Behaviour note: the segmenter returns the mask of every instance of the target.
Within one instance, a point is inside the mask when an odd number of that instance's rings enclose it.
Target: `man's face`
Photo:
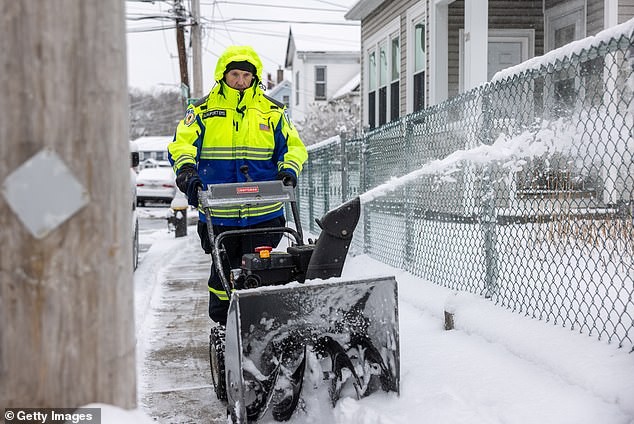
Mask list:
[[[233,69],[225,74],[225,80],[228,86],[235,89],[242,91],[251,86],[254,77],[252,73],[250,72],[237,69]]]

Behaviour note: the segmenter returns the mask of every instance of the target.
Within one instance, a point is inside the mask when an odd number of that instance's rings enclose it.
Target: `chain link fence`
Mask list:
[[[633,124],[634,50],[630,25],[626,35],[617,31],[548,54],[497,75],[493,81],[454,98],[371,131],[358,139],[342,141],[337,137],[309,147],[309,157],[299,182],[299,197],[302,225],[312,233],[320,233],[313,220],[348,199],[361,195],[363,210],[351,251],[364,254],[448,288],[476,293],[516,312],[585,333],[633,351],[634,347],[634,232],[633,228],[634,152]]]

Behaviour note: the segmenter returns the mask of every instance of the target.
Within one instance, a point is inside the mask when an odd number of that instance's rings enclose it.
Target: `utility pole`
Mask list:
[[[201,36],[200,13],[200,0],[191,0],[193,23],[191,29],[192,33],[191,37],[192,45],[192,61],[193,83],[193,89],[191,95],[191,97],[199,99],[203,96],[202,62],[202,45]]]
[[[126,74],[125,6],[123,0],[56,0],[0,0],[0,149],[0,360],[0,404],[3,408],[18,407],[72,408],[95,402],[110,404],[129,409],[136,407],[136,388],[131,219],[130,164],[128,133],[128,100]]]
[[[181,88],[184,104],[186,107],[186,102],[189,95],[189,86],[188,66],[183,23],[185,22],[184,17],[184,13],[185,9],[182,3],[182,0],[178,0],[175,4],[176,22],[176,38],[178,51],[181,80]]]

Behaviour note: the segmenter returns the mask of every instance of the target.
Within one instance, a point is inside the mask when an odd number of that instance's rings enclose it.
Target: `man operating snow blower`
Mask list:
[[[256,52],[250,46],[229,46],[218,60],[214,75],[216,84],[207,97],[188,107],[184,118],[177,127],[174,141],[168,145],[169,158],[177,175],[176,181],[180,190],[187,195],[189,204],[195,207],[199,206],[198,189],[210,184],[245,182],[249,178],[255,181],[283,180],[284,184],[295,186],[307,153],[297,131],[288,118],[283,104],[265,95],[260,85],[262,78],[262,64]],[[230,230],[251,228],[280,227],[285,225],[283,203],[277,202],[250,208],[231,207],[217,207],[212,210],[212,223],[207,222],[203,210],[197,227],[202,247],[207,254],[213,253],[208,234],[207,225],[213,225],[215,235]],[[226,239],[224,246],[231,261],[231,268],[237,268],[244,253],[249,253],[259,246],[277,246],[281,239],[282,233],[272,234],[252,234]],[[215,322],[225,326],[229,300],[213,264],[208,284],[210,293],[209,316]]]
[[[399,360],[397,291],[395,277],[381,277],[348,281],[321,281],[340,277],[360,214],[360,198],[352,199],[316,220],[321,232],[316,242],[304,243],[294,187],[308,153],[281,105],[266,97],[258,85],[262,72],[260,60],[250,47],[232,46],[218,60],[215,75],[217,84],[206,98],[191,106],[177,128],[174,141],[168,146],[169,157],[177,174],[177,184],[200,213],[198,231],[203,249],[212,255],[212,268],[208,284],[210,293],[209,316],[218,324],[210,330],[211,373],[217,398],[227,401],[228,413],[234,423],[256,422],[262,419],[288,420],[297,410],[310,411],[311,400],[329,398],[332,406],[343,396],[361,398],[379,390],[399,392]],[[283,204],[290,204],[295,228],[286,227]],[[285,252],[273,250],[285,234],[291,241]],[[322,391],[315,376],[322,376],[328,392]]]

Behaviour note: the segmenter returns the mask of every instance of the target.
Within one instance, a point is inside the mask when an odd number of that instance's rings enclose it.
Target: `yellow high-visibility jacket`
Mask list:
[[[307,151],[297,131],[288,118],[283,104],[264,95],[260,86],[262,65],[256,53],[248,46],[232,46],[225,51],[218,61],[215,72],[216,85],[206,97],[188,107],[184,118],[178,124],[173,142],[168,145],[168,157],[176,173],[186,164],[194,164],[204,185],[218,183],[245,182],[247,177],[239,170],[244,165],[248,165],[248,172],[253,181],[276,180],[279,171],[287,171],[297,178],[307,157]],[[212,220],[214,225],[237,226],[244,227],[275,218],[283,214],[283,205],[278,202],[264,205],[220,207],[212,209]],[[251,87],[241,92],[230,87],[223,81],[224,72],[230,61],[248,61],[256,67],[257,79]],[[202,211],[199,218],[205,221]]]

